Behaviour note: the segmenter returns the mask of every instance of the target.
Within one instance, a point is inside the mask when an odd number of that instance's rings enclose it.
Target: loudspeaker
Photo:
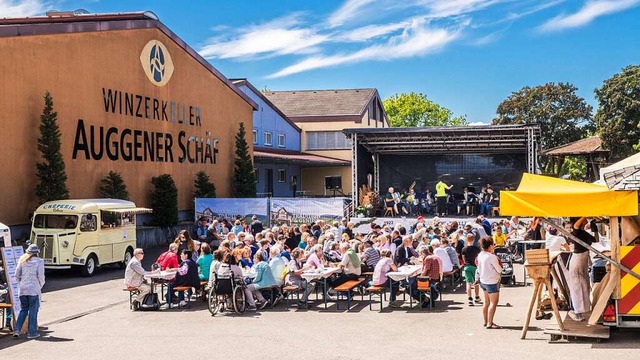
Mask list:
[[[337,189],[341,189],[342,185],[341,176],[329,176],[325,177],[325,189],[330,190]]]

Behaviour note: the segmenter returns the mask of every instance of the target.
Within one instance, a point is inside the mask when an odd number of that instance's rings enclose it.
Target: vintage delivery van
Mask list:
[[[83,276],[92,276],[97,268],[102,265],[118,263],[125,267],[131,258],[136,244],[136,215],[142,213],[150,213],[150,209],[136,207],[133,202],[114,199],[80,199],[76,200],[64,200],[48,202],[39,206],[34,214],[32,222],[30,242],[38,245],[41,250],[40,256],[45,260],[45,269],[69,269],[73,267],[79,267]]]

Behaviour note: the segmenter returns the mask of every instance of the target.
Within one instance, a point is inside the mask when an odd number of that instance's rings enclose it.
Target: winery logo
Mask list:
[[[171,57],[166,47],[159,40],[151,40],[146,44],[141,53],[140,59],[143,70],[150,81],[157,86],[164,86],[170,79],[174,69]]]

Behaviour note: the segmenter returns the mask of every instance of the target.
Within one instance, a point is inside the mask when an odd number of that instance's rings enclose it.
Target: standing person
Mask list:
[[[589,263],[589,250],[577,242],[573,242],[574,247],[569,266],[569,280],[570,294],[573,311],[570,315],[575,321],[584,321],[584,313],[590,312],[590,300],[589,277],[588,271]],[[589,245],[598,241],[598,238],[584,230],[587,220],[584,216],[580,218],[571,218],[572,228],[572,235]],[[593,229],[596,223],[592,223],[592,231],[597,236],[598,232]]]
[[[249,227],[252,235],[255,237],[256,233],[261,233],[264,229],[262,223],[259,221],[257,216],[253,214],[252,218],[252,222]]]
[[[464,261],[464,273],[469,306],[474,306],[474,300],[471,293],[472,286],[475,292],[475,304],[483,304],[479,296],[479,285],[475,276],[477,268],[476,263],[477,258],[480,252],[480,248],[474,246],[474,236],[467,236],[466,242],[466,246],[462,248],[461,254]]]
[[[175,240],[174,243],[178,245],[178,253],[180,253],[184,250],[188,250],[192,254],[195,250],[195,244],[188,231],[187,230],[183,230],[179,232],[178,236]]]
[[[495,246],[492,239],[487,237],[481,240],[482,250],[478,256],[478,269],[480,285],[484,293],[483,315],[484,325],[487,329],[500,329],[500,327],[493,322],[495,313],[499,299],[500,278],[502,272],[502,268],[497,257],[493,252]]]
[[[451,189],[454,185],[448,185],[444,182],[444,178],[441,176],[438,182],[435,187],[436,191],[436,199],[437,213],[441,216],[446,216],[446,209],[447,195],[446,191]]]
[[[32,339],[40,337],[38,330],[38,325],[37,317],[40,304],[40,300],[41,290],[45,283],[44,266],[44,261],[36,256],[40,252],[37,244],[31,244],[28,248],[25,254],[20,257],[15,272],[15,277],[19,285],[19,296],[21,308],[17,321],[13,336],[18,337],[21,329],[28,315],[29,318],[27,338]]]
[[[138,293],[133,302],[133,309],[137,311],[139,305],[147,294],[151,292],[151,286],[145,281],[144,276],[155,272],[146,272],[142,266],[141,262],[144,257],[144,251],[140,248],[136,248],[133,253],[133,257],[126,266],[124,282],[126,287],[138,288]]]

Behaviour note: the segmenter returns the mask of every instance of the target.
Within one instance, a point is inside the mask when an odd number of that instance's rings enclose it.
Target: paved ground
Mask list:
[[[520,340],[520,332],[532,286],[504,288],[495,322],[505,327],[501,330],[487,330],[482,328],[481,307],[468,307],[461,291],[444,294],[444,301],[438,302],[436,310],[426,311],[402,309],[382,312],[370,311],[365,303],[359,304],[349,313],[337,311],[333,305],[327,310],[286,310],[283,305],[240,316],[230,315],[211,317],[203,303],[197,301],[190,310],[176,309],[145,313],[128,311],[128,295],[122,291],[122,271],[110,267],[89,280],[67,273],[48,274],[39,323],[48,329],[41,331],[48,336],[38,340],[15,340],[6,335],[0,335],[0,358],[65,359],[109,359],[129,357],[144,358],[167,358],[168,352],[174,356],[201,356],[206,353],[209,358],[269,359],[297,357],[333,359],[375,359],[393,356],[398,359],[414,359],[435,356],[439,359],[485,358],[538,359],[556,356],[568,359],[637,359],[640,346],[640,331],[624,330],[612,332],[611,340],[601,343],[586,341],[550,345],[543,329],[554,324],[553,320],[533,321],[527,340]],[[147,251],[149,260],[153,260],[158,251]],[[521,268],[516,268],[516,275],[522,276]]]

